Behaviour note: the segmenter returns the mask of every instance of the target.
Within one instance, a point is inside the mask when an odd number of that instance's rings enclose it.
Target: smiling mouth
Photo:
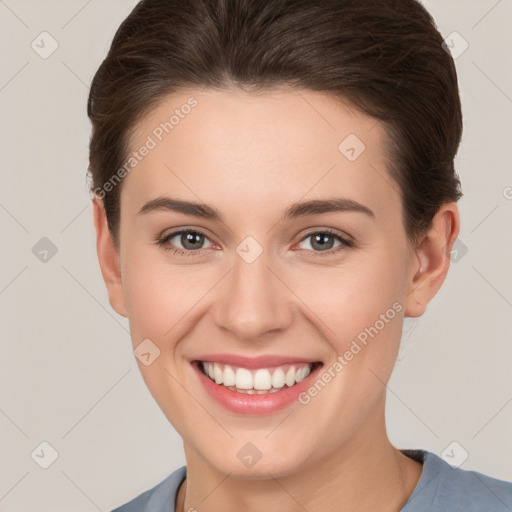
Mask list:
[[[197,366],[203,374],[218,385],[223,386],[232,391],[245,394],[266,394],[279,392],[294,386],[306,378],[306,377],[323,363],[319,362],[286,364],[270,368],[249,369],[221,363],[201,361],[196,361]]]

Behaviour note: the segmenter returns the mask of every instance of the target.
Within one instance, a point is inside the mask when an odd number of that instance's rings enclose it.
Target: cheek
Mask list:
[[[147,364],[137,357],[137,364],[148,389],[168,419],[179,432],[186,432],[185,425],[202,412],[190,407],[190,396],[183,390],[184,368],[176,364],[177,352],[181,348],[180,340],[194,328],[193,319],[194,307],[205,292],[205,287],[200,284],[203,279],[207,280],[207,276],[199,277],[195,271],[192,277],[188,266],[169,265],[161,256],[154,255],[155,251],[142,248],[133,251],[124,258],[123,284],[128,312],[132,345],[135,350],[145,340],[150,340],[157,350],[151,344],[151,361]],[[145,348],[144,352],[148,351],[146,342]]]
[[[127,272],[124,284],[125,294],[132,338],[134,345],[140,337],[157,340],[161,338],[165,332],[173,326],[173,319],[170,312],[175,311],[179,304],[172,286],[167,283],[165,277],[153,267],[132,266]]]
[[[298,295],[308,297],[307,304],[326,327],[323,332],[331,348],[330,362],[326,368],[333,377],[333,385],[329,387],[332,399],[341,402],[352,415],[357,409],[364,417],[365,411],[360,404],[365,402],[370,408],[380,396],[384,388],[382,383],[389,379],[395,363],[400,343],[403,322],[404,280],[404,254],[384,249],[365,254],[335,268],[318,270],[314,273],[308,273]],[[342,414],[339,419],[349,421]],[[310,295],[304,295],[308,289]],[[316,325],[321,325],[317,318]]]
[[[386,326],[401,323],[395,321],[404,298],[403,273],[403,265],[399,263],[399,256],[390,256],[369,255],[334,267],[311,270],[300,277],[300,296],[307,297],[306,303],[326,325],[330,336],[340,348],[344,348],[344,342],[355,337],[361,332],[373,325],[384,315]],[[382,327],[380,321],[377,327]],[[386,328],[381,330],[392,331]]]
[[[315,416],[322,422],[345,435],[347,427],[355,430],[381,398],[394,366],[400,342],[403,319],[403,299],[404,288],[402,279],[403,269],[399,254],[389,253],[376,256],[361,257],[357,262],[310,273],[302,282],[302,288],[296,295],[308,297],[306,302],[316,315],[311,317],[317,326],[324,325],[323,332],[331,348],[331,355],[319,379],[327,383],[315,382],[307,392],[303,403],[310,400]],[[334,416],[322,406],[329,402],[339,412]],[[304,295],[308,289],[310,295]]]
[[[138,275],[130,284],[129,291],[128,311],[133,342],[140,338],[150,338],[156,343],[163,346],[168,350],[170,341],[180,338],[184,326],[187,322],[186,318],[188,314],[200,298],[199,287],[191,282],[191,278],[180,275],[169,276],[164,271],[156,276],[146,274],[146,280],[143,274]]]
[[[195,269],[192,274],[189,265],[178,266],[167,263],[153,248],[136,250],[126,256],[124,264],[123,285],[131,332],[134,345],[146,338],[153,340],[156,344],[161,345],[167,340],[178,339],[187,314],[199,300],[205,289],[204,281],[208,282],[208,271]]]

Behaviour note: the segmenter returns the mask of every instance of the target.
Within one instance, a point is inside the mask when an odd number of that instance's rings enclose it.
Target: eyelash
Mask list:
[[[208,238],[205,234],[198,230],[186,229],[181,229],[183,230],[176,231],[157,239],[156,243],[166,251],[178,256],[192,257],[197,256],[202,254],[203,250],[184,250],[177,248],[173,248],[168,245],[168,241],[173,238],[184,233],[200,234]],[[315,257],[324,257],[335,254],[341,250],[355,247],[355,244],[353,240],[343,237],[336,232],[330,229],[326,229],[318,231],[313,231],[305,235],[299,242],[299,243],[316,234],[326,234],[335,238],[341,242],[341,245],[336,248],[324,251],[319,251],[305,250],[308,252],[312,252]]]

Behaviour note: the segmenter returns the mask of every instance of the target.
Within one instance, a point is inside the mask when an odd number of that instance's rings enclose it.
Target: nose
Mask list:
[[[222,286],[217,290],[218,294],[213,313],[215,324],[220,328],[233,334],[236,339],[250,341],[267,340],[266,334],[282,332],[291,324],[293,317],[293,295],[283,282],[283,278],[279,276],[279,272],[273,268],[265,250],[256,260],[250,263],[237,255],[232,269],[223,281]]]

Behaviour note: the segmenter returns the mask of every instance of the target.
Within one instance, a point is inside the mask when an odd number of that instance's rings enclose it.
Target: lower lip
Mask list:
[[[248,415],[265,415],[275,413],[284,409],[298,399],[298,396],[308,388],[322,366],[316,368],[304,379],[293,386],[274,393],[258,394],[251,394],[241,393],[229,389],[222,385],[218,385],[208,377],[200,370],[198,362],[194,362],[192,365],[199,376],[199,378],[205,389],[215,401],[228,410],[239,414]]]

